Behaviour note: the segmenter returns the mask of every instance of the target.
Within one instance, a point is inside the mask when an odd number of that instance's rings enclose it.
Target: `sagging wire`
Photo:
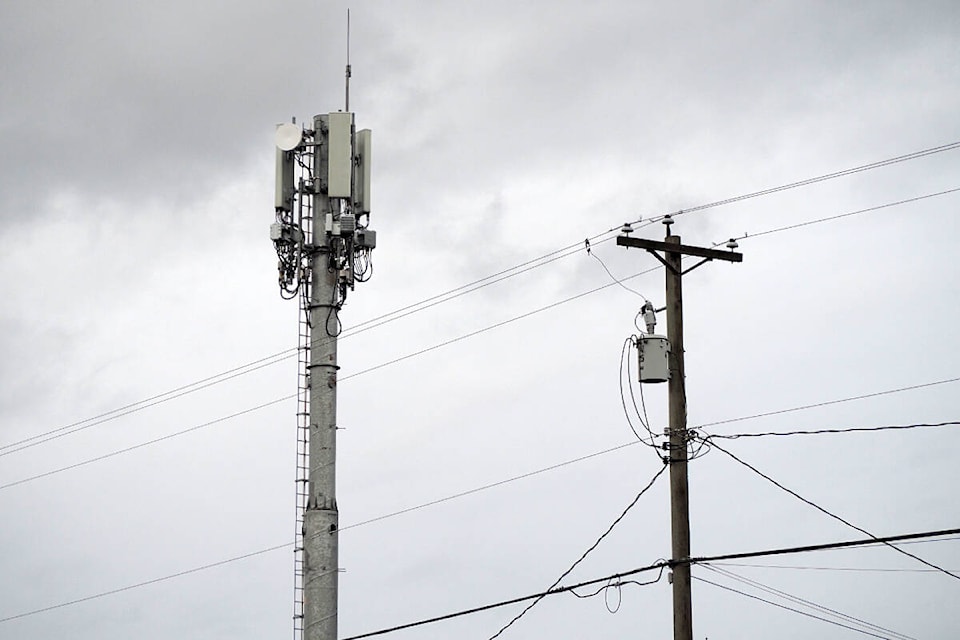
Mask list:
[[[359,282],[367,282],[372,276],[373,269],[372,260],[372,250],[368,248],[366,249],[361,249],[355,252],[353,267],[355,280]]]
[[[691,461],[706,455],[712,450],[712,447],[706,439],[699,438],[695,431],[688,431],[688,451],[687,460]]]
[[[615,277],[600,257],[594,253],[593,253],[589,237],[584,239],[584,247],[588,255],[594,257],[601,265],[611,279],[621,287],[631,293],[642,298],[645,302],[649,303],[649,300],[639,292],[627,286],[619,279]]]
[[[337,291],[335,287],[333,295],[333,299],[328,307],[327,315],[324,324],[324,328],[328,337],[338,337],[342,331],[342,324],[339,318],[339,311],[342,306],[342,301],[337,303]],[[334,320],[334,327],[331,331],[331,320]]]
[[[638,441],[658,451],[658,446],[656,442],[656,437],[646,421],[640,416],[640,412],[637,406],[633,388],[629,354],[631,346],[635,345],[636,336],[630,336],[624,341],[621,352],[619,379],[621,403],[628,425]],[[628,408],[624,388],[624,369],[626,369],[628,389],[634,410],[633,416]],[[634,417],[649,434],[649,441],[640,435],[634,425]],[[623,366],[626,359],[626,367]]]
[[[643,384],[641,382],[639,392],[644,421],[646,425],[650,425],[650,421],[647,412],[643,388]],[[632,377],[630,377],[631,397],[632,395]],[[634,340],[634,347],[638,349],[638,344],[636,340]],[[628,376],[630,375],[629,362],[628,360]],[[634,400],[634,406],[636,410],[636,404]],[[647,431],[650,431],[649,427]],[[651,431],[651,436],[653,435]]]
[[[664,562],[659,567],[659,571],[656,578],[648,581],[642,582],[635,580],[625,580],[612,578],[606,583],[591,593],[585,594],[581,594],[572,589],[570,592],[579,599],[588,599],[603,593],[605,606],[608,612],[615,615],[619,610],[622,603],[622,586],[626,585],[647,586],[655,584],[661,580],[663,575],[664,570],[667,565],[667,560],[660,558],[657,562]],[[610,594],[614,589],[617,595],[615,607],[611,607],[610,600]]]
[[[567,576],[604,540],[625,517],[657,480],[667,470],[668,466],[665,462],[663,465],[631,502],[611,524],[583,554],[567,569],[561,574],[547,590],[539,595],[525,608],[497,631],[487,640],[495,640],[540,602],[544,597],[552,592],[560,583]]]
[[[302,238],[302,231],[299,224],[293,221],[293,213],[280,209],[276,210],[276,222],[290,234],[290,238],[275,241],[274,244],[278,259],[278,281],[282,298],[288,300],[295,298],[299,292],[301,281],[301,272],[303,259],[300,243],[296,241],[298,237]]]

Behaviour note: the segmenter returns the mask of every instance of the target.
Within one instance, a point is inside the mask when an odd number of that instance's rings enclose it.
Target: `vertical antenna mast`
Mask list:
[[[345,111],[350,112],[349,102],[350,92],[350,79],[351,75],[350,54],[350,10],[348,7],[347,12],[346,52],[345,86]]]
[[[270,226],[270,237],[278,254],[280,294],[287,299],[300,298],[299,362],[297,420],[296,494],[297,520],[294,555],[294,640],[338,640],[339,517],[336,498],[336,461],[337,339],[341,330],[339,315],[349,291],[372,276],[371,254],[376,245],[376,233],[370,227],[371,130],[356,130],[353,113],[341,111],[316,115],[310,129],[290,123],[277,126],[275,222]],[[346,106],[349,110],[349,15],[348,11],[346,83]]]

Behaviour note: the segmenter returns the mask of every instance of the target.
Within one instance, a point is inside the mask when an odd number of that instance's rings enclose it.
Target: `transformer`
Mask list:
[[[669,356],[670,350],[670,343],[664,335],[646,334],[638,338],[636,343],[639,361],[639,383],[661,383],[670,380]]]

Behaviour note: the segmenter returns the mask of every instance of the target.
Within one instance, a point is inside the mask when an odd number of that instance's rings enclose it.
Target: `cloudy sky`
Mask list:
[[[621,351],[643,299],[617,285],[602,267],[660,306],[664,272],[649,254],[614,246],[618,226],[960,141],[960,8],[953,2],[413,2],[352,2],[352,110],[374,137],[373,226],[378,233],[373,279],[352,293],[341,316],[345,327],[367,328],[341,340],[338,487],[341,527],[340,635],[344,637],[544,590],[598,538],[662,466],[630,431],[620,398]],[[0,275],[4,297],[0,321],[0,639],[290,638],[295,433],[296,370],[297,305],[280,299],[271,243],[274,124],[343,108],[346,2],[68,2],[11,0],[0,5],[0,163]],[[922,388],[705,427],[715,435],[960,421],[960,371],[958,237],[960,147],[914,159],[678,216],[674,230],[688,244],[709,245],[739,236],[743,264],[710,263],[684,278],[689,424],[695,426],[933,383]],[[719,441],[721,446],[813,502],[877,536],[958,528],[958,426],[901,431]],[[947,638],[960,634],[960,582],[886,547],[751,560],[723,569],[884,628],[877,637]],[[864,538],[714,449],[690,464],[692,553],[706,555]],[[619,611],[615,589],[584,600],[563,594],[546,599],[502,636],[523,638],[669,637],[671,592],[665,576],[653,586],[623,585]],[[849,638],[863,635],[705,583],[693,583],[696,638]],[[668,484],[664,475],[568,579],[582,582],[670,556]],[[488,638],[523,607],[515,606],[392,634],[396,638]],[[549,254],[557,259],[404,317],[363,323]],[[960,539],[903,546],[936,566],[960,572]],[[825,617],[706,568],[696,567],[696,577]],[[666,392],[661,385],[643,389],[653,429],[666,426]],[[634,442],[629,446],[399,515],[368,521]],[[639,223],[637,236],[660,239],[663,225]],[[763,235],[767,231],[869,209],[856,215]],[[275,547],[279,549],[197,571],[193,569]],[[591,256],[576,246],[596,235]]]

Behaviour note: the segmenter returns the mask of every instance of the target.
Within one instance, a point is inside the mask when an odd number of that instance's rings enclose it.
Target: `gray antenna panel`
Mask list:
[[[275,133],[276,157],[275,209],[288,212],[292,211],[294,192],[294,156],[291,151],[299,146],[302,140],[302,128],[290,123],[277,124]]]
[[[328,141],[329,145],[328,184],[328,197],[335,198],[350,198],[352,194],[351,183],[353,164],[353,154],[352,143],[353,113],[337,112],[328,114]]]
[[[354,203],[358,213],[370,213],[371,207],[370,183],[371,179],[371,142],[372,132],[368,128],[357,132],[354,138],[354,147],[357,159],[355,181]]]
[[[276,155],[275,209],[291,212],[293,207],[294,187],[294,160],[293,153],[277,148]]]

